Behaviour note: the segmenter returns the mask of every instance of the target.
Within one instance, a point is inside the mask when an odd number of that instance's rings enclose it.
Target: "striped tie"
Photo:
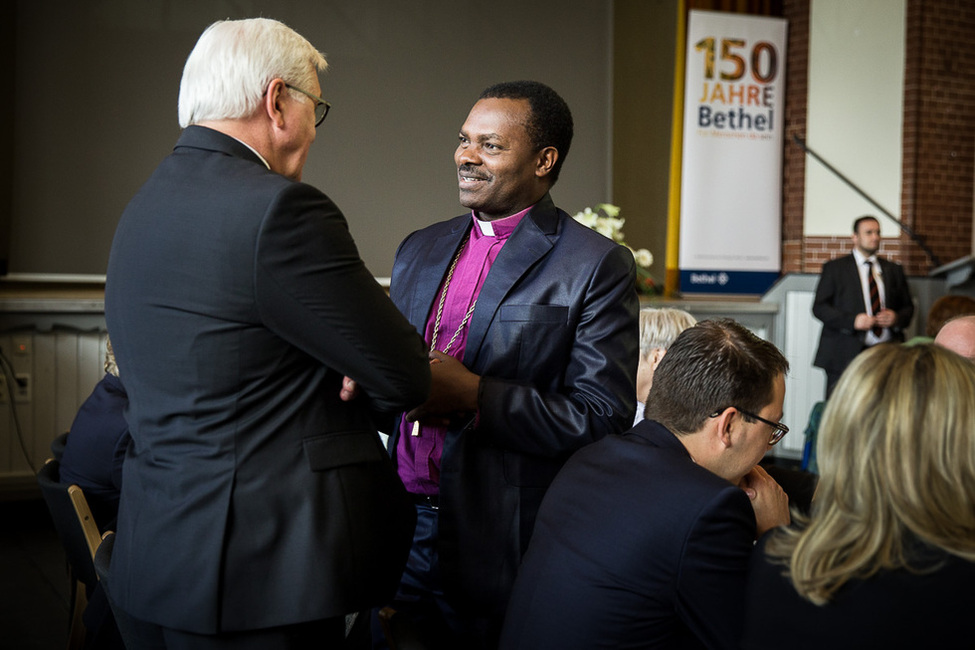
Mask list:
[[[882,310],[879,289],[873,271],[872,263],[868,260],[863,263],[867,265],[868,281],[868,288],[870,299],[871,314],[875,316]],[[882,328],[878,325],[874,325],[871,330],[875,336],[881,336]]]

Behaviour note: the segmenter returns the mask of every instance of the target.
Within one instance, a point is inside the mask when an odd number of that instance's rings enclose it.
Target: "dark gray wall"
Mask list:
[[[665,281],[671,157],[671,145],[676,43],[679,9],[676,0],[615,0],[613,45],[614,49],[613,66],[615,97],[613,109],[613,196],[625,220],[626,241],[632,248],[649,248],[655,259],[650,270],[658,281]]]
[[[198,35],[213,20],[263,15],[285,21],[325,52],[331,67],[323,81],[323,95],[334,105],[309,156],[303,179],[327,192],[345,212],[364,259],[376,276],[388,276],[396,245],[410,230],[459,213],[452,158],[457,132],[479,91],[496,81],[532,78],[548,83],[566,98],[576,118],[576,138],[559,183],[552,192],[557,203],[571,212],[610,199],[611,0],[495,0],[490,3],[460,3],[450,0],[291,0],[230,2],[97,0],[83,2],[19,0],[16,4],[16,77],[13,85],[14,119],[13,193],[10,226],[10,271],[16,273],[104,274],[114,227],[125,204],[178,138],[176,102],[182,66]]]

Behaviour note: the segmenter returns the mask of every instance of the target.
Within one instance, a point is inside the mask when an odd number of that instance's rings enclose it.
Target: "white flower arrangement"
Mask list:
[[[654,294],[659,293],[659,285],[650,274],[648,269],[654,263],[652,252],[644,248],[634,250],[626,244],[623,232],[625,220],[619,216],[621,209],[617,206],[605,203],[601,203],[592,208],[588,207],[574,215],[574,219],[583,225],[628,248],[633,255],[637,268],[637,288],[641,293]]]

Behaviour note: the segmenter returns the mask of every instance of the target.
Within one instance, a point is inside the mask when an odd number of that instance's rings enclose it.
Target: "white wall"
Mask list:
[[[807,145],[862,189],[895,217],[900,217],[905,16],[905,0],[812,0],[810,13]],[[804,234],[808,236],[844,235],[850,233],[853,220],[864,213],[880,217],[883,233],[888,236],[897,235],[897,228],[871,205],[811,157],[806,162],[805,211]]]
[[[0,393],[0,487],[11,477],[32,477],[51,455],[50,444],[55,437],[69,429],[78,409],[104,374],[106,335],[103,331],[81,331],[71,328],[60,327],[44,332],[27,330],[5,331],[0,335],[0,350],[12,366],[15,375],[28,377],[30,386],[29,397],[23,402],[15,393],[13,402],[5,389]],[[9,375],[4,373],[4,382],[9,383]]]

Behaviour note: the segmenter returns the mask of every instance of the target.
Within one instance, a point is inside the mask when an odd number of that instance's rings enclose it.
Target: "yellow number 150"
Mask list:
[[[777,70],[777,55],[774,45],[765,41],[760,41],[753,46],[751,53],[751,74],[758,83],[768,83],[775,78]],[[744,76],[748,67],[746,60],[732,50],[745,48],[745,41],[741,39],[726,38],[721,40],[721,61],[731,63],[732,71],[721,70],[720,79],[724,81],[738,81]],[[714,79],[715,57],[715,39],[710,36],[699,41],[695,46],[696,51],[705,51],[705,79]],[[767,69],[763,72],[761,68],[764,61]]]

